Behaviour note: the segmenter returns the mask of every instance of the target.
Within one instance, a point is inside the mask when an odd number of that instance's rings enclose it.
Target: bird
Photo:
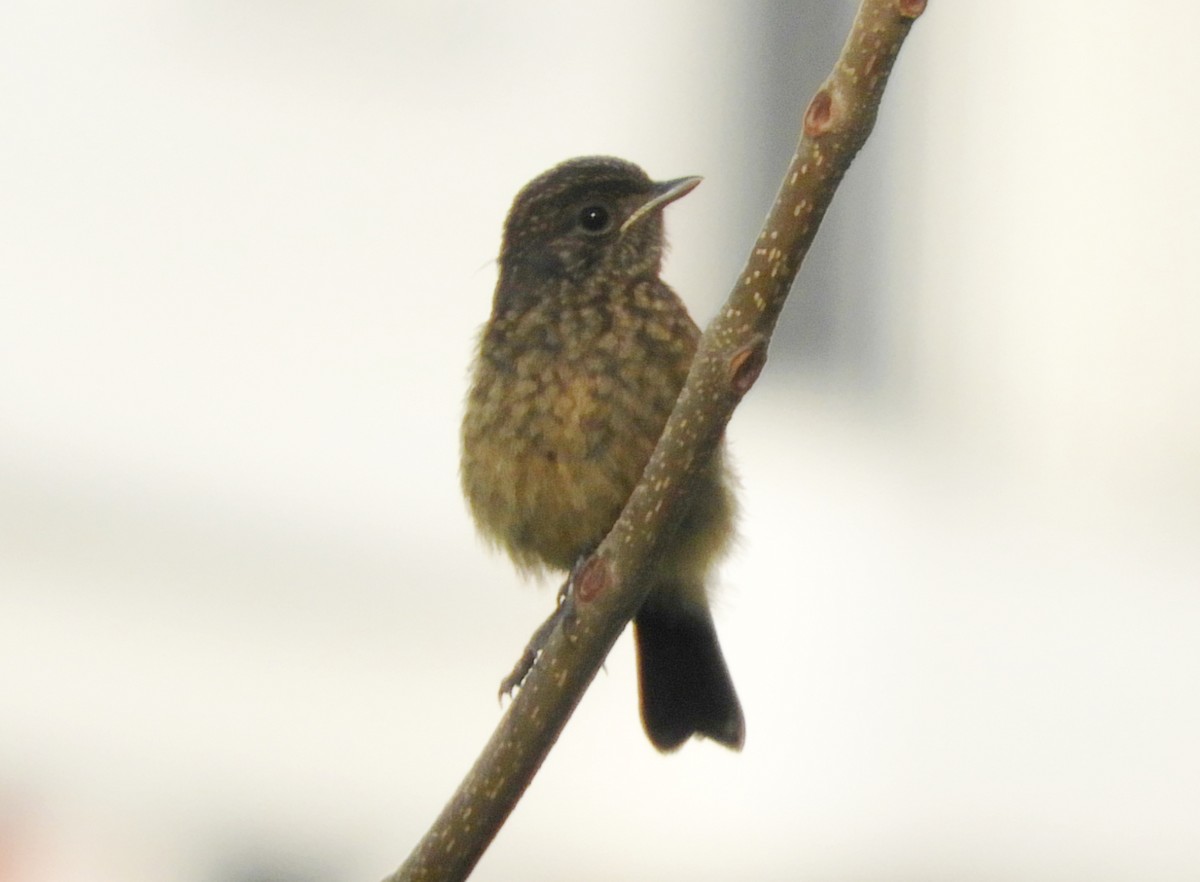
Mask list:
[[[678,295],[659,277],[665,245],[663,210],[701,183],[695,176],[656,182],[634,163],[606,155],[565,160],[532,180],[517,193],[504,223],[497,281],[490,315],[479,334],[462,424],[460,476],[464,496],[480,534],[507,553],[521,572],[570,571],[608,534],[642,474],[684,383],[701,334]],[[695,734],[739,751],[745,740],[744,716],[717,637],[707,591],[712,569],[734,534],[734,483],[722,442],[702,469],[650,572],[652,588],[633,620],[642,724],[655,749],[672,752]]]

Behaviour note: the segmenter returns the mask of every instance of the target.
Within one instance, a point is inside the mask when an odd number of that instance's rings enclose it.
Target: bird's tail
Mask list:
[[[711,614],[707,607],[680,602],[673,597],[664,602],[652,594],[635,618],[634,627],[639,666],[641,716],[646,732],[655,747],[664,752],[676,749],[693,734],[708,737],[735,750],[741,749],[746,735],[743,714],[718,641]]]

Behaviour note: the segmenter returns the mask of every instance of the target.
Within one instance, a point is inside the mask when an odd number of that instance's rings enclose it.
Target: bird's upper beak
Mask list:
[[[632,226],[651,213],[682,197],[692,191],[704,179],[699,176],[690,176],[663,182],[658,182],[654,184],[651,198],[640,206],[622,223],[619,231],[622,235]]]

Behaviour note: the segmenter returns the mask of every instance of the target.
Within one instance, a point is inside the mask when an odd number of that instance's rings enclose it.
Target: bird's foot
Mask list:
[[[577,619],[572,598],[572,587],[575,573],[575,569],[564,582],[557,593],[556,607],[549,617],[536,629],[511,672],[500,683],[499,698],[510,697],[521,686],[532,669],[555,627],[561,624],[565,633],[569,633]]]

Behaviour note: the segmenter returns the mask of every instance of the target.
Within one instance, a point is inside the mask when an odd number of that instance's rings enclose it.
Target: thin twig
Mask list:
[[[697,470],[716,447],[737,404],[757,378],[765,362],[769,339],[794,279],[841,178],[870,133],[892,65],[913,21],[923,12],[926,0],[863,0],[835,67],[804,113],[802,137],[767,221],[732,295],[703,336],[686,383],[645,472],[610,534],[574,577],[575,618],[570,629],[555,628],[537,662],[477,761],[432,827],[398,871],[384,880],[462,880],[469,874],[536,773],[601,664],[650,589],[643,575],[666,526],[677,519],[678,503]]]

